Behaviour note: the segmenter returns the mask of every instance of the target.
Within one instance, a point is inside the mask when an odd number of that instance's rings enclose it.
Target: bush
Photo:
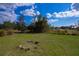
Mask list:
[[[57,30],[51,30],[50,33],[57,34]]]
[[[62,30],[63,34],[67,35],[65,34],[67,34],[67,30],[63,30],[63,32]]]
[[[75,30],[68,30],[67,33],[69,35],[79,35],[79,31]]]
[[[12,35],[14,32],[12,30],[8,30],[6,34],[8,35]]]
[[[51,31],[55,34],[58,34],[63,35],[67,33],[67,31],[65,30],[59,29],[61,30],[55,30]]]
[[[0,37],[5,36],[5,31],[4,30],[0,30]]]
[[[51,32],[54,34],[65,35],[79,35],[79,31],[75,30],[65,30],[61,29],[59,30],[52,30]]]

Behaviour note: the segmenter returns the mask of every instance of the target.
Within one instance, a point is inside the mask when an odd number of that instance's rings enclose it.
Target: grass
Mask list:
[[[39,55],[44,56],[79,56],[79,36],[65,35],[59,35],[53,34],[41,33],[39,34],[16,34],[9,36],[0,37],[0,55],[3,56],[9,56],[7,55],[14,56],[36,56],[38,55],[41,56]],[[32,44],[30,44],[26,42],[28,40],[39,41],[40,43],[38,47],[38,49],[34,49],[33,47],[35,46]],[[20,50],[15,47],[21,44],[25,46],[28,47],[32,48],[30,49],[32,50],[25,52],[24,50]]]

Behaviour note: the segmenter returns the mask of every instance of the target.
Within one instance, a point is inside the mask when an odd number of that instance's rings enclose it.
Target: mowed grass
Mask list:
[[[61,35],[51,34],[45,33],[41,33],[39,34],[16,34],[8,36],[0,37],[0,55],[3,56],[9,56],[7,55],[14,56],[79,56],[79,36],[65,35]],[[27,43],[27,40],[39,41],[40,42],[38,47],[37,45],[38,48],[36,49],[32,48],[34,47],[34,44],[31,44]],[[15,48],[19,45],[23,45],[30,48],[32,50],[26,51]]]

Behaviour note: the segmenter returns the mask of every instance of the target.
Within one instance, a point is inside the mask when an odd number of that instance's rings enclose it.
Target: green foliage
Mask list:
[[[68,32],[65,30],[64,30],[60,29],[62,30],[57,30],[57,34],[61,34],[64,35]]]
[[[79,27],[75,28],[79,31]]]
[[[6,31],[7,33],[5,34],[9,35],[12,35],[14,33],[13,30],[8,30]]]
[[[26,26],[24,22],[24,16],[20,16],[18,20],[18,22],[16,22],[16,29],[21,30],[19,31],[24,32],[25,29],[26,31]]]
[[[22,32],[25,30],[26,30],[26,26],[23,24],[20,25],[18,22],[16,25],[16,29],[17,29]]]
[[[5,36],[5,31],[4,30],[0,30],[0,34],[1,38],[3,36]]]
[[[13,30],[5,30],[1,29],[0,32],[0,36],[11,35],[14,33]]]
[[[3,24],[0,24],[0,29],[3,29]]]
[[[14,23],[9,22],[11,21],[7,21],[3,23],[4,29],[13,29],[14,27]]]
[[[39,32],[44,32],[48,31],[49,27],[47,21],[48,20],[44,17],[40,15],[38,16],[37,17],[37,21],[35,21],[28,27],[31,31],[32,32],[41,33]]]

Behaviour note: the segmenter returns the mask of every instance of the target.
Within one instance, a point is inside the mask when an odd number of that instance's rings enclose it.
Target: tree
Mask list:
[[[79,19],[77,22],[77,29],[79,32]]]
[[[47,18],[42,16],[43,15],[38,15],[37,17],[37,21],[33,22],[29,27],[29,29],[33,32],[39,33],[42,32],[46,32],[47,31],[49,27],[48,28]]]
[[[20,16],[18,20],[18,22],[16,22],[16,29],[21,30],[19,31],[24,32],[26,28],[26,26],[24,20],[24,16]]]
[[[0,24],[0,29],[3,29],[3,24]]]
[[[14,27],[14,23],[13,23],[9,21],[5,21],[3,24],[3,28],[7,30],[15,28]]]

